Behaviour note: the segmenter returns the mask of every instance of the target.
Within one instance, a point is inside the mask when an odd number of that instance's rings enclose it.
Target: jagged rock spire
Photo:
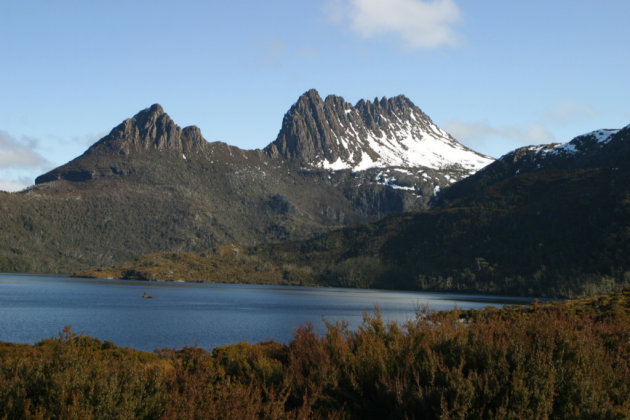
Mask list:
[[[456,166],[471,174],[493,160],[466,148],[432,122],[430,118],[403,95],[392,98],[376,98],[372,101],[360,100],[354,107],[341,97],[330,95],[323,100],[315,89],[304,93],[285,115],[277,139],[264,150],[270,156],[296,162],[304,166],[334,169],[348,169],[359,170],[375,167],[397,166],[402,167],[425,167],[437,169]]]
[[[324,101],[315,89],[311,89],[303,94],[284,116],[282,127],[276,140],[264,150],[272,157],[280,157],[305,163],[312,163],[324,159],[328,161],[334,161],[340,158],[349,159],[351,151],[343,147],[338,140],[338,133],[342,132],[344,126],[350,126],[352,118],[358,122],[358,115],[349,115],[353,105],[345,102],[343,98],[331,95]]]
[[[205,142],[198,127],[193,126],[182,129],[175,123],[159,104],[154,104],[126,120],[112,130],[109,135],[93,145],[88,151],[114,151],[125,154],[151,149],[166,150],[190,154],[204,147]]]

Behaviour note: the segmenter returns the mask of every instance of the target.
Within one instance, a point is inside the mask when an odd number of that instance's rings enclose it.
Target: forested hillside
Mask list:
[[[124,269],[93,271],[83,275],[155,279],[182,278],[194,281],[253,282],[326,285],[330,286],[488,293],[529,296],[576,296],[618,289],[630,283],[630,165],[630,126],[622,130],[611,131],[601,142],[595,135],[580,136],[570,143],[542,148],[527,148],[508,155],[438,195],[429,211],[389,216],[379,222],[339,230],[304,241],[260,245],[232,255],[219,252],[209,253],[199,261],[196,270],[175,256],[159,262],[155,257],[148,257],[126,264]],[[167,270],[175,270],[170,276],[163,276]]]

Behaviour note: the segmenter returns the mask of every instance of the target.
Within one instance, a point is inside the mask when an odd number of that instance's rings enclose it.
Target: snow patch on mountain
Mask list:
[[[598,143],[602,144],[606,144],[609,143],[612,138],[614,134],[618,133],[620,130],[603,129],[601,130],[597,130],[591,133],[590,133],[586,135],[591,135],[595,137]]]
[[[544,152],[558,154],[558,153],[567,154],[576,154],[585,150],[594,142],[601,148],[602,147],[609,143],[612,138],[620,130],[612,129],[600,129],[577,137],[567,143],[554,145],[552,149],[545,150]]]
[[[390,130],[370,131],[361,136],[359,127],[355,128],[352,124],[346,127],[343,136],[334,136],[341,146],[348,150],[348,144],[358,144],[361,152],[355,152],[350,158],[343,160],[340,156],[332,163],[322,157],[313,165],[326,169],[359,171],[375,167],[388,167],[392,166],[412,168],[421,166],[436,169],[458,166],[472,174],[492,162],[493,159],[476,153],[466,148],[453,139],[449,134],[432,123],[425,124],[423,128],[416,123],[417,119],[410,113],[410,120],[404,121],[399,119],[392,121],[380,115],[380,124],[387,125]],[[376,159],[371,158],[376,155]]]
[[[553,149],[549,150],[545,150],[545,152],[550,153],[557,153],[561,152],[565,153],[569,153],[573,154],[578,152],[578,150],[575,145],[569,142],[569,143],[560,144],[555,146]]]
[[[324,99],[313,89],[304,93],[285,115],[282,126],[276,139],[263,150],[268,156],[285,160],[298,165],[302,170],[323,169],[332,172],[348,171],[360,177],[367,172],[375,174],[382,170],[397,171],[397,175],[383,176],[382,185],[396,189],[413,190],[424,196],[432,194],[435,186],[444,187],[476,172],[495,160],[475,152],[459,143],[445,131],[439,128],[423,111],[402,95],[392,98],[376,98],[372,101],[360,100],[354,106],[338,96],[330,95]]]

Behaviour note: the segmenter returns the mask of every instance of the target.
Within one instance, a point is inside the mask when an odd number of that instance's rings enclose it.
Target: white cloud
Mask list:
[[[546,111],[545,116],[551,122],[565,125],[588,118],[595,117],[599,112],[593,107],[591,105],[573,102],[563,102],[554,105],[553,108]]]
[[[24,137],[20,140],[15,139],[5,131],[0,130],[0,169],[17,168],[38,168],[49,164],[49,162],[34,149],[37,147],[37,140],[28,137]]]
[[[0,191],[11,192],[15,192],[20,191],[32,184],[27,183],[17,182],[9,180],[6,180],[0,179]]]
[[[539,123],[526,123],[514,125],[498,126],[494,126],[486,121],[475,121],[471,122],[457,121],[451,121],[441,126],[459,141],[469,147],[477,151],[497,157],[518,147],[529,145],[546,144],[554,142],[554,137],[547,127]]]
[[[461,20],[461,12],[454,0],[329,0],[326,7],[326,11],[330,19],[337,24],[349,23],[351,29],[362,37],[369,38],[393,34],[401,38],[408,47],[415,48],[434,48],[446,45],[456,45],[460,39],[453,26]]]
[[[5,131],[0,130],[0,191],[19,191],[33,184],[34,174],[41,173],[41,171],[50,169],[51,163],[38,152],[39,142],[35,139],[24,136],[18,139],[12,136]]]

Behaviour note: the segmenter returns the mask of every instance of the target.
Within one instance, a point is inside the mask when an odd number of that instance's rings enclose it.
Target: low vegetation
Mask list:
[[[446,205],[438,201],[433,209],[422,212],[391,215],[376,223],[336,230],[307,240],[262,245],[240,249],[240,253],[217,251],[194,257],[190,254],[154,254],[139,258],[115,269],[92,270],[80,274],[85,276],[168,280],[174,277],[193,281],[292,284],[494,294],[520,296],[572,298],[619,290],[630,285],[630,172],[596,168],[587,170],[544,171],[522,174],[497,181],[471,196],[453,196]]]
[[[0,418],[62,418],[66,419],[117,418],[541,418],[629,418],[630,410],[630,290],[582,300],[507,308],[433,313],[421,310],[415,320],[403,324],[385,324],[378,314],[367,316],[357,331],[350,331],[345,324],[331,324],[320,336],[309,324],[297,330],[289,344],[270,342],[219,347],[210,352],[195,347],[178,350],[158,350],[151,354],[117,347],[112,343],[76,334],[68,327],[57,338],[47,339],[34,345],[0,344]]]
[[[307,266],[301,266],[276,264],[251,253],[251,250],[235,245],[223,245],[208,253],[176,252],[155,253],[142,256],[119,267],[106,267],[86,270],[75,274],[79,277],[103,278],[136,280],[232,283],[276,284],[297,285],[315,285],[312,269]]]

